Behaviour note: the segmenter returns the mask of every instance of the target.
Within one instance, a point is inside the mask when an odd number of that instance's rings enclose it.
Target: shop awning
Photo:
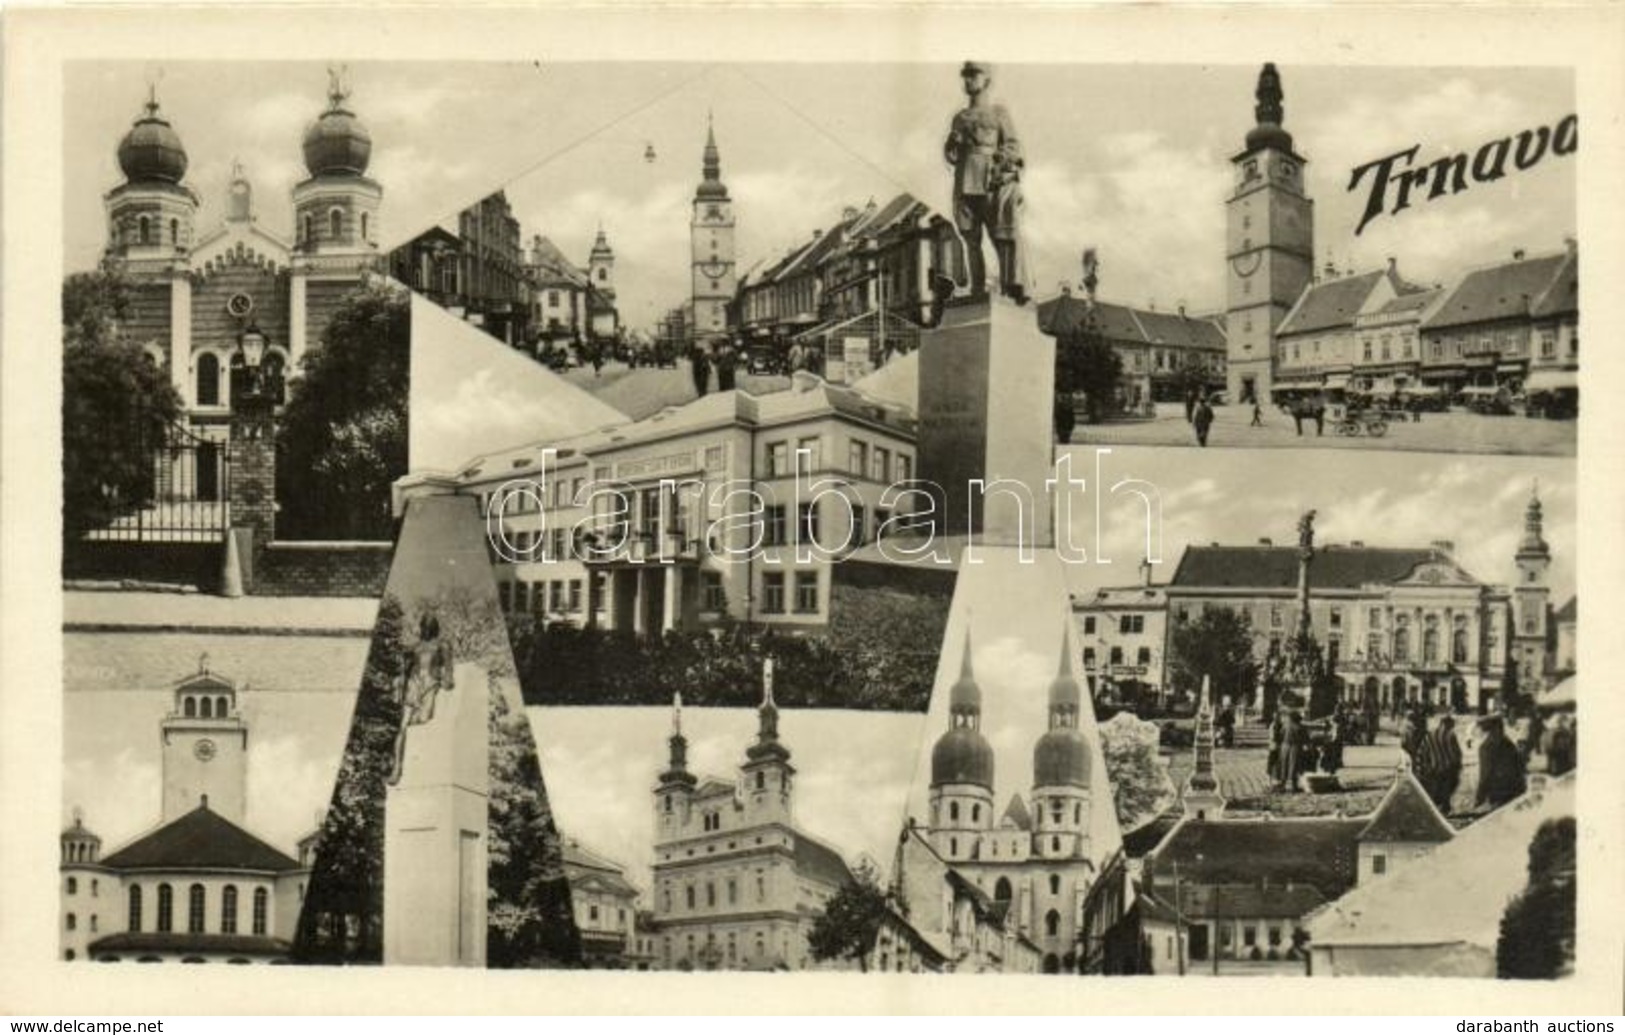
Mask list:
[[[1458,367],[1451,368],[1424,368],[1421,372],[1421,377],[1425,380],[1437,380],[1461,378],[1466,376],[1466,369]]]
[[[1527,392],[1570,390],[1578,390],[1578,370],[1560,370],[1538,369],[1531,373],[1525,382],[1523,389]]]
[[[1332,375],[1327,375],[1324,382],[1324,387],[1329,390],[1346,389],[1351,377],[1347,374],[1334,374]]]

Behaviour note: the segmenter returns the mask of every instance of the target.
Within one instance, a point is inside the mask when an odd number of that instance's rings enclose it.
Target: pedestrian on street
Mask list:
[[[1531,755],[1540,750],[1545,732],[1545,726],[1538,710],[1531,708],[1523,725],[1518,746],[1526,769]]]
[[[1192,388],[1186,392],[1184,403],[1185,417],[1188,423],[1192,423],[1194,414],[1198,400],[1198,395],[1196,389]]]
[[[1454,719],[1448,713],[1440,717],[1434,729],[1422,742],[1419,753],[1418,778],[1440,812],[1449,815],[1451,802],[1459,784],[1462,765],[1462,753],[1454,729]]]
[[[789,368],[792,373],[803,370],[806,364],[805,348],[798,342],[794,342],[790,348],[788,354],[788,360]]]
[[[1314,402],[1313,415],[1315,423],[1317,437],[1323,437],[1324,425],[1327,407],[1324,397],[1317,397]]]
[[[737,360],[736,354],[731,343],[724,339],[716,350],[714,359],[717,375],[717,387],[719,392],[732,391],[735,387],[735,379]]]
[[[1250,426],[1255,427],[1261,427],[1264,425],[1261,406],[1256,397],[1253,402],[1252,415]]]
[[[1298,778],[1303,771],[1308,747],[1308,737],[1299,713],[1294,710],[1286,713],[1282,730],[1279,768],[1284,791],[1291,793],[1299,790]]]
[[[1560,776],[1572,769],[1575,763],[1575,739],[1568,716],[1560,714],[1555,717],[1552,727],[1546,730],[1543,740],[1543,752],[1547,760],[1547,771],[1553,777]]]
[[[691,348],[689,356],[692,378],[697,396],[702,397],[708,392],[710,373],[710,365],[705,350],[697,343]]]
[[[1305,403],[1301,400],[1294,400],[1290,405],[1290,412],[1294,422],[1296,433],[1300,438],[1303,433],[1302,425],[1305,414]]]
[[[1475,797],[1475,806],[1494,809],[1521,796],[1526,788],[1524,762],[1517,748],[1505,734],[1503,718],[1492,714],[1479,722],[1484,735],[1478,749],[1479,765],[1478,784]]]
[[[1206,399],[1202,398],[1197,404],[1192,419],[1199,445],[1204,448],[1207,444],[1209,431],[1214,419],[1214,414]]]

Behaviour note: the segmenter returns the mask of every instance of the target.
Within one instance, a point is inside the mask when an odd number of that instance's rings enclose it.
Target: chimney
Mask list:
[[[815,240],[819,239],[823,234],[823,230],[821,228],[812,230],[812,238]]]
[[[1434,550],[1448,555],[1453,555],[1454,549],[1454,544],[1452,540],[1444,539],[1433,540],[1431,545]]]
[[[1386,259],[1388,275],[1397,276],[1397,258],[1394,256],[1388,256]]]
[[[1576,237],[1572,236],[1566,236],[1564,240],[1566,251],[1571,256],[1577,254],[1578,243]]]
[[[1150,587],[1152,583],[1152,565],[1148,557],[1142,560],[1140,567],[1141,577],[1141,583],[1143,587]]]
[[[859,215],[859,210],[853,206],[844,207],[842,215],[843,221],[850,221],[855,219]]]
[[[1259,546],[1269,547],[1273,545],[1272,539],[1269,537],[1261,537],[1257,540]]]
[[[1186,317],[1186,301],[1182,299],[1177,302],[1177,309],[1178,315],[1182,318]]]
[[[1520,261],[1524,259],[1526,254],[1524,248],[1518,248],[1513,251],[1513,259],[1516,261]]]

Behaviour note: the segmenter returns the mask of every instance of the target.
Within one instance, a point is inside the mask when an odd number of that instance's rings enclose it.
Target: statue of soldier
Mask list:
[[[1019,180],[1024,156],[1008,110],[987,98],[993,72],[989,63],[965,62],[961,74],[968,105],[955,114],[944,148],[945,161],[954,167],[953,205],[956,228],[965,236],[972,293],[979,294],[985,290],[986,272],[981,242],[984,230],[992,238],[999,268],[999,290],[1020,304],[1027,298],[1023,248],[1019,236],[1018,219],[1023,199]]]

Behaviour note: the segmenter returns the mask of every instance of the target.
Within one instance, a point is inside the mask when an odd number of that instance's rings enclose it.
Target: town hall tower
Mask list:
[[[1275,330],[1313,278],[1313,203],[1305,194],[1303,167],[1307,160],[1294,152],[1292,136],[1284,130],[1281,81],[1274,64],[1265,64],[1256,88],[1255,127],[1246,134],[1244,149],[1231,159],[1236,172],[1235,190],[1227,202],[1227,294],[1226,317],[1228,387],[1230,400],[1269,402]]]

